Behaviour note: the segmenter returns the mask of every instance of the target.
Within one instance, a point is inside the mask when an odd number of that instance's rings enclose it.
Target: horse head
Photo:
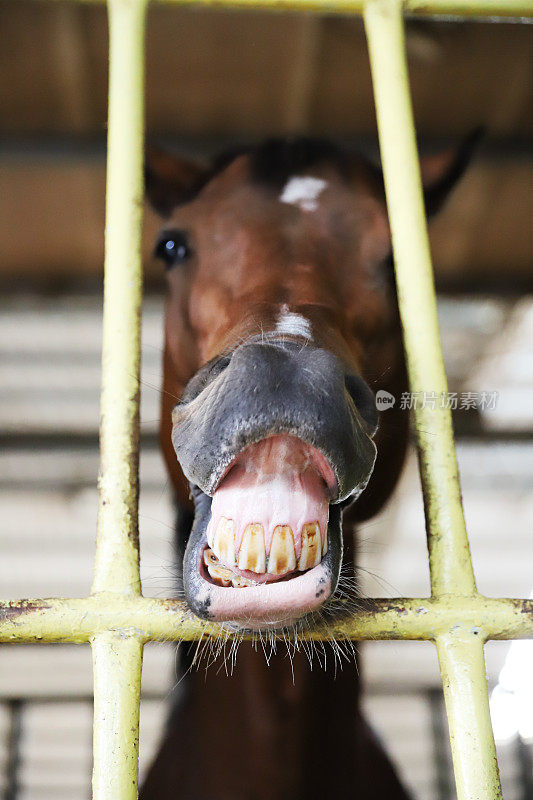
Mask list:
[[[208,168],[155,151],[147,165],[147,188],[152,204],[165,219],[154,249],[168,272],[161,438],[167,466],[182,507],[194,500],[194,524],[183,549],[183,586],[188,604],[197,616],[252,630],[289,627],[328,604],[336,592],[343,558],[342,512],[349,504],[354,521],[374,515],[390,494],[402,467],[409,421],[397,405],[378,416],[374,394],[381,389],[396,398],[407,388],[391,255],[391,243],[381,171],[363,157],[318,140],[277,140],[226,154]],[[432,179],[426,200],[432,213],[465,167],[471,141],[458,152],[424,165]]]

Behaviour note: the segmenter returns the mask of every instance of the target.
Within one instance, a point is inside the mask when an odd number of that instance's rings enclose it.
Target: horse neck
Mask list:
[[[308,795],[314,797],[324,773],[331,779],[332,770],[345,773],[347,760],[353,759],[360,728],[358,709],[359,684],[357,663],[353,655],[339,663],[333,646],[326,642],[308,663],[309,643],[293,652],[293,646],[278,640],[275,653],[270,654],[270,645],[243,641],[239,647],[236,658],[232,660],[231,641],[226,646],[227,659],[223,660],[224,653],[206,669],[209,658],[207,654],[195,664],[196,644],[183,653],[183,668],[188,671],[183,681],[182,698],[176,709],[180,724],[201,750],[208,755],[211,774],[230,777],[227,772],[234,768],[236,759],[253,786],[269,786],[269,797],[292,796],[287,790],[292,785],[293,797]],[[317,770],[317,765],[328,763],[328,770]],[[323,787],[325,793],[331,789],[330,783]]]
[[[333,655],[329,653],[326,671],[316,660],[311,669],[306,655],[301,651],[289,658],[282,645],[268,662],[260,645],[255,649],[250,642],[242,642],[233,668],[216,661],[207,671],[193,667],[186,679],[183,698],[177,709],[179,724],[187,731],[188,745],[194,739],[199,752],[206,754],[210,772],[226,782],[234,779],[230,773],[238,762],[242,780],[250,786],[270,787],[266,797],[289,797],[316,796],[316,765],[327,763],[329,768],[341,767],[356,752],[358,680],[355,662],[346,663],[335,673]]]

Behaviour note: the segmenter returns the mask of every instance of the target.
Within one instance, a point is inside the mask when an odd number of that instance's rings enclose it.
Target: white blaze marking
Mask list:
[[[290,311],[287,305],[283,304],[277,322],[275,332],[304,337],[310,340],[312,339],[311,323],[306,318],[299,314]]]
[[[318,205],[317,199],[327,186],[327,181],[317,178],[309,176],[295,176],[290,179],[284,187],[279,199],[281,202],[294,205],[305,211],[313,211],[317,209]]]

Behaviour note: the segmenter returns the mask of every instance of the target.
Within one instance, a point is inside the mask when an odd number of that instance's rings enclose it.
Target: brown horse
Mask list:
[[[237,659],[201,673],[192,668],[192,650],[182,653],[183,679],[162,746],[142,790],[142,800],[222,800],[357,797],[361,800],[400,800],[407,796],[385,754],[360,714],[358,673],[354,656],[337,674],[331,657],[311,671],[308,646],[297,642],[299,631],[340,611],[337,596],[356,597],[354,526],[377,512],[391,494],[402,468],[408,436],[408,415],[396,405],[378,418],[373,392],[384,390],[397,398],[407,387],[381,171],[363,158],[318,140],[278,140],[226,154],[208,169],[156,152],[147,168],[147,190],[153,206],[166,218],[155,249],[168,268],[161,443],[178,502],[178,545],[184,596],[192,612],[203,619],[219,621],[231,632],[254,631],[262,645],[242,643]],[[426,196],[428,213],[436,211],[468,162],[474,136],[456,152],[423,164],[423,173],[432,177]],[[288,652],[269,653],[274,631],[285,638]]]

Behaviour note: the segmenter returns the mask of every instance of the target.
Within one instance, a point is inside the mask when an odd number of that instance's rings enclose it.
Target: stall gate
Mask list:
[[[14,600],[0,603],[0,641],[4,643],[53,642],[91,643],[94,672],[94,739],[93,800],[132,800],[137,797],[139,703],[143,645],[152,640],[196,640],[222,631],[191,616],[181,601],[143,598],[140,582],[138,539],[138,470],[140,332],[142,281],[140,246],[143,197],[144,37],[146,0],[109,0],[110,55],[108,153],[101,411],[99,501],[94,582],[88,598]],[[440,665],[450,731],[458,800],[496,800],[502,796],[490,719],[483,647],[486,640],[533,637],[533,600],[486,598],[477,592],[464,520],[449,408],[424,404],[416,407],[414,416],[426,518],[431,584],[431,597],[369,600],[365,610],[325,629],[311,630],[307,638],[392,639],[421,639],[435,642]],[[447,387],[439,336],[435,297],[405,53],[404,14],[519,18],[533,15],[533,0],[299,0],[196,0],[200,4],[363,14],[370,56],[381,151],[395,259],[395,267],[411,392],[446,393]]]

